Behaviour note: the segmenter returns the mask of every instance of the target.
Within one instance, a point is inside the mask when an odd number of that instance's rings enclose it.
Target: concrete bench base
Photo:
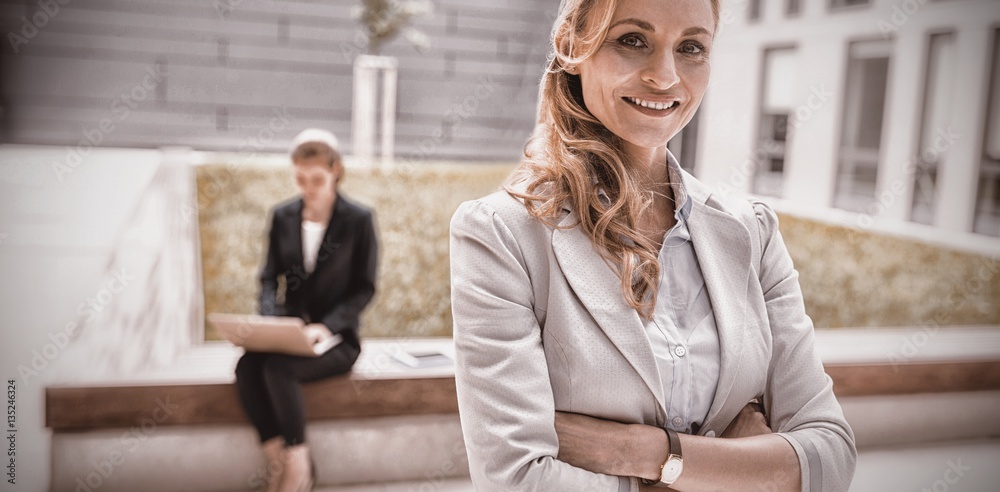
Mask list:
[[[189,426],[148,426],[142,427],[57,433],[52,438],[52,491],[210,491],[261,490],[266,467],[256,435],[249,425]],[[319,485],[326,487],[350,484],[407,481],[433,485],[451,478],[468,476],[468,466],[458,415],[450,414],[311,421],[307,429],[307,438],[317,465]]]

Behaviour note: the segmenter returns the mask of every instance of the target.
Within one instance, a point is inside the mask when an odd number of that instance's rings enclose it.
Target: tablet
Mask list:
[[[248,351],[261,352],[269,352],[310,357],[318,357],[344,340],[340,333],[316,345],[311,344],[303,330],[305,324],[302,318],[238,314],[210,313],[207,318],[209,323],[214,327],[229,341],[235,345],[243,347]]]

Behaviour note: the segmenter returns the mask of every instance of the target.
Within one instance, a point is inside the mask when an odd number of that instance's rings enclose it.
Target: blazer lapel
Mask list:
[[[314,274],[329,260],[337,245],[333,243],[333,238],[338,237],[342,237],[339,229],[343,227],[343,220],[337,220],[337,213],[344,210],[343,199],[338,191],[331,213],[318,253],[313,273]]]
[[[695,184],[693,179],[685,179],[694,201],[688,226],[712,306],[720,339],[721,367],[716,394],[702,428],[708,428],[725,404],[737,378],[743,354],[744,340],[749,320],[748,290],[753,272],[751,268],[751,252],[749,232],[740,220],[706,203],[708,192],[699,184]]]
[[[654,357],[641,320],[636,310],[626,303],[621,292],[619,276],[600,255],[580,227],[562,228],[575,222],[575,214],[571,212],[560,223],[553,233],[552,245],[558,264],[572,289],[602,330],[645,382],[661,407],[665,401],[661,382]]]
[[[302,269],[302,274],[307,275],[304,268],[304,261],[302,241],[302,214],[304,207],[304,201],[300,198],[294,210],[293,216],[289,222],[290,226],[294,229],[289,234],[291,241],[292,254],[291,258],[293,267],[297,266]]]
[[[752,279],[750,233],[739,219],[708,204],[711,191],[685,172],[684,177],[685,186],[693,203],[687,223],[712,306],[720,339],[720,375],[715,397],[702,428],[708,428],[724,407],[739,374],[747,325],[750,319],[748,289]],[[602,258],[580,227],[565,228],[575,221],[575,215],[571,210],[553,232],[553,250],[563,274],[579,299],[606,335],[629,362],[647,385],[661,407],[665,406],[665,397],[652,350],[637,311],[627,304],[622,296],[618,274]],[[740,402],[740,409],[747,402]]]

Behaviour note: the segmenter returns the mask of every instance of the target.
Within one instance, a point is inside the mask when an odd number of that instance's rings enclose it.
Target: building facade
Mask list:
[[[772,197],[776,203],[807,211],[840,210],[860,227],[884,225],[950,234],[1000,235],[1000,2],[993,0],[732,0],[723,2],[721,25],[714,49],[712,81],[698,118],[698,148],[694,171],[706,181],[743,192]]]

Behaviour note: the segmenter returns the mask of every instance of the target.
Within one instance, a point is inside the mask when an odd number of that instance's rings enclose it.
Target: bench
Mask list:
[[[168,488],[207,490],[252,488],[253,478],[264,472],[256,437],[239,407],[232,372],[241,350],[220,342],[208,342],[192,351],[172,366],[153,373],[107,381],[46,388],[46,425],[53,430],[53,490],[75,488],[78,479],[100,481],[101,490],[158,489],[148,483],[163,459],[186,471],[183,477],[171,476]],[[426,339],[365,339],[362,354],[351,374],[304,385],[310,438],[319,468],[320,483],[327,485],[408,480],[445,480],[469,474],[458,416],[453,366],[419,369],[406,368],[392,360],[392,351],[434,349],[453,357],[454,348],[450,338]],[[907,360],[893,360],[891,353],[917,329],[829,330],[816,332],[817,348],[861,448],[922,442],[1000,436],[1000,423],[992,416],[1000,412],[1000,329],[951,327],[936,334],[935,341]],[[103,478],[98,457],[114,457],[116,452],[129,458],[129,466]],[[228,462],[225,472],[220,472],[219,460]],[[147,440],[161,445],[139,445]]]
[[[172,410],[157,424],[166,425],[230,424],[247,422],[238,401],[233,370],[242,350],[225,342],[208,342],[187,353],[175,363],[154,372],[110,381],[46,387],[46,425],[56,431],[139,426],[159,401],[170,402]],[[436,350],[453,358],[454,350],[450,339],[429,338],[425,339],[376,339],[363,341],[363,350],[351,374],[304,384],[307,418],[312,419],[343,419],[387,416],[458,413],[453,366],[411,369],[391,359],[394,350]]]

